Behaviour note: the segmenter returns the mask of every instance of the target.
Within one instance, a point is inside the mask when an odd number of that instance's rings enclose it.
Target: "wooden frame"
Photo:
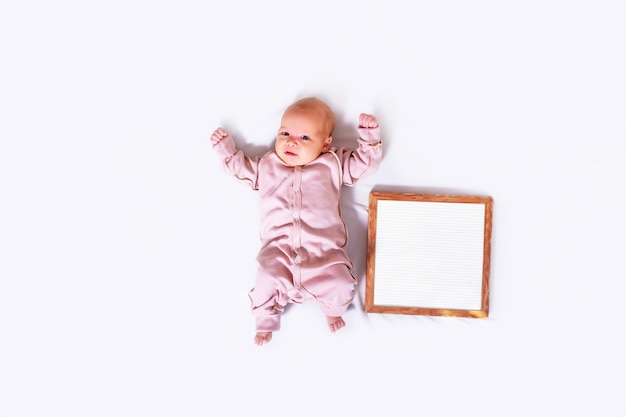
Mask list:
[[[487,318],[489,313],[489,284],[493,201],[491,197],[383,192],[371,191],[369,202],[365,312],[482,318]]]

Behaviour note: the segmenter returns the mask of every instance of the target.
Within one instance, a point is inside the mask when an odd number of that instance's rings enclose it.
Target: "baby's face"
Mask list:
[[[275,148],[276,152],[283,162],[290,166],[299,166],[304,165],[314,160],[323,152],[327,151],[333,138],[325,129],[325,120],[320,120],[318,112],[308,112],[304,110],[289,110],[283,115],[275,144]]]

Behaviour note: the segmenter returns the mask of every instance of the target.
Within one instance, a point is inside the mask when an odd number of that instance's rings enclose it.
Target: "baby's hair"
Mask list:
[[[335,126],[335,119],[334,114],[331,108],[325,103],[321,100],[315,97],[306,97],[296,101],[288,107],[286,111],[289,110],[313,110],[319,112],[321,117],[325,120],[325,129],[328,135],[331,136]]]

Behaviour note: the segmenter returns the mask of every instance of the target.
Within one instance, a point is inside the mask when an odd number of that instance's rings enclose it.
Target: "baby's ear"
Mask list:
[[[332,141],[332,135],[326,139],[324,143],[323,150],[325,151],[329,149]]]

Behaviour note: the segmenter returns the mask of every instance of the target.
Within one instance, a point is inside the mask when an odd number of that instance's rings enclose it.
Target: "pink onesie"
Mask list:
[[[342,185],[352,185],[359,179],[375,172],[378,168],[382,159],[382,147],[379,128],[359,128],[358,149],[332,148],[304,166],[291,167],[286,165],[273,150],[260,157],[250,158],[237,149],[230,135],[213,147],[229,172],[237,179],[248,184],[260,193],[260,205],[261,225],[260,230],[261,248],[257,257],[259,267],[254,287],[249,293],[258,332],[272,332],[280,329],[280,315],[287,303],[299,303],[309,300],[316,300],[326,316],[341,316],[347,309],[353,298],[356,281],[351,273],[352,263],[346,252],[347,230],[341,216],[340,197]]]

